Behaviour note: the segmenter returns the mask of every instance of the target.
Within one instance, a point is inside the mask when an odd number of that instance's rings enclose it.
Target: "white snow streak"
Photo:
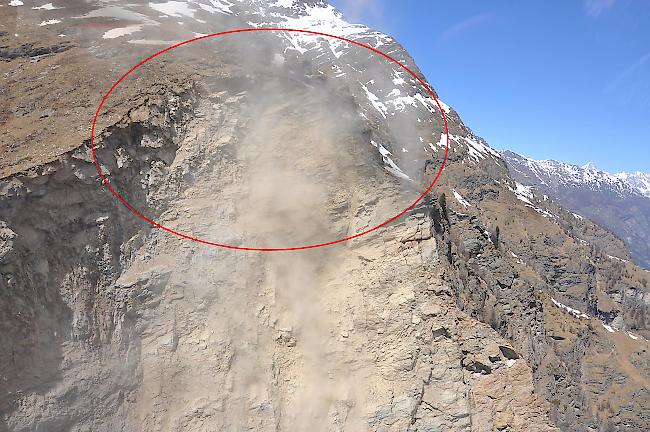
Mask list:
[[[516,183],[516,190],[514,191],[517,198],[518,199],[528,204],[532,205],[532,203],[529,199],[533,199],[533,194],[531,189],[533,188],[526,186],[525,186],[517,182]]]
[[[611,259],[616,260],[621,262],[625,262],[627,263],[628,261],[612,255],[607,254],[607,256]]]
[[[51,20],[43,21],[38,25],[41,26],[45,26],[54,24],[61,23],[61,20],[53,19]]]
[[[461,195],[454,189],[453,192],[453,194],[456,200],[462,205],[466,208],[471,206],[471,204]]]
[[[52,3],[47,3],[47,4],[40,6],[36,7],[32,7],[33,10],[52,10],[59,9],[61,8],[54,7]]]
[[[373,93],[364,85],[362,85],[362,87],[366,93],[366,94],[368,98],[371,103],[375,108],[383,117],[383,118],[387,118],[388,109],[387,109],[386,105],[381,102],[380,101],[378,97]]]
[[[557,301],[553,298],[551,298],[551,299],[555,306],[569,313],[573,316],[577,318],[591,319],[590,318],[587,314],[586,314],[576,309],[574,309],[561,303]]]
[[[377,143],[373,140],[371,140],[371,144],[378,149],[382,156],[383,160],[386,165],[385,167],[388,171],[392,173],[398,177],[410,180],[410,177],[403,173],[403,172],[393,161],[389,156],[393,154],[380,144]]]

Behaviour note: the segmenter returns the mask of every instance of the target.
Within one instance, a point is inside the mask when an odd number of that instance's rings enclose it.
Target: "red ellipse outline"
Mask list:
[[[109,190],[122,204],[139,217],[153,226],[174,235],[206,245],[242,251],[275,252],[297,251],[329,246],[349,241],[377,230],[398,219],[418,204],[431,190],[441,175],[447,160],[449,149],[449,129],[444,110],[435,94],[426,82],[405,65],[387,54],[365,44],[343,37],[320,32],[301,29],[283,28],[272,28],[263,27],[257,28],[236,29],[202,36],[177,43],[157,52],[141,61],[130,69],[115,82],[104,96],[96,111],[91,128],[91,152],[98,172],[103,182]],[[435,100],[440,110],[446,130],[446,145],[444,159],[435,177],[427,189],[410,205],[397,215],[378,225],[365,231],[343,238],[328,242],[303,246],[280,248],[262,248],[227,245],[205,240],[182,233],[166,227],[145,216],[124,200],[110,184],[103,174],[95,153],[95,128],[101,109],[111,93],[127,76],[144,64],[162,54],[190,43],[209,38],[231,34],[256,32],[259,31],[285,31],[302,33],[328,37],[336,39],[365,48],[377,54],[398,65],[405,70],[419,82]]]

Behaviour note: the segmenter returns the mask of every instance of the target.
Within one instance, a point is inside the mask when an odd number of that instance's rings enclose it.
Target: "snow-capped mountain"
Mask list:
[[[521,179],[525,180],[523,184],[546,186],[550,188],[567,187],[587,187],[593,190],[612,192],[622,195],[627,195],[639,192],[636,187],[622,177],[608,173],[598,168],[594,163],[590,162],[581,166],[553,160],[534,160],[510,151],[504,151],[500,153],[508,163],[511,170]]]
[[[623,173],[611,174],[598,168],[592,162],[582,166],[551,160],[534,160],[510,151],[503,151],[501,154],[515,178],[522,184],[533,187],[541,192],[550,196],[569,209],[594,221],[608,228],[626,242],[636,262],[650,270],[650,175],[639,172],[632,174]]]
[[[645,196],[650,197],[650,173],[637,171],[632,173],[621,172],[621,173],[614,174],[615,177],[622,180],[626,182],[636,189]]]

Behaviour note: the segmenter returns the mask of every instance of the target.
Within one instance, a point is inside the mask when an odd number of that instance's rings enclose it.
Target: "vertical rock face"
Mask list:
[[[60,311],[64,316],[50,319],[49,334],[41,337],[35,329],[29,334],[31,342],[8,363],[15,379],[5,403],[9,430],[40,428],[84,430],[226,430],[244,427],[257,431],[315,428],[319,430],[491,430],[496,427],[552,431],[547,415],[548,406],[534,395],[530,370],[504,339],[457,308],[453,289],[443,281],[446,224],[434,199],[411,210],[402,221],[382,230],[381,236],[355,241],[348,247],[279,255],[235,252],[182,242],[160,231],[146,230],[109,200],[95,208],[85,202],[87,225],[71,224],[72,235],[79,238],[85,250],[63,256],[58,251],[67,237],[53,238],[43,260],[64,259],[68,268],[55,285],[56,303],[35,300],[47,310]],[[300,112],[272,97],[264,106],[248,104],[247,96],[207,95],[191,88],[182,96],[173,96],[177,135],[163,136],[151,125],[159,123],[166,129],[167,114],[150,105],[132,111],[149,113],[108,131],[99,156],[133,204],[160,208],[159,221],[175,230],[191,230],[194,235],[237,243],[245,239],[263,244],[296,238],[303,242],[319,240],[324,231],[338,236],[355,227],[375,226],[403,205],[404,192],[397,178],[377,164],[362,165],[345,152],[356,138],[337,137],[328,117],[317,111]],[[11,178],[26,192],[4,213],[18,234],[7,233],[6,238],[25,238],[32,221],[23,219],[32,211],[53,225],[59,222],[45,217],[45,210],[73,219],[76,198],[41,210],[36,184],[44,193],[58,190],[57,180],[70,170],[81,176],[69,186],[79,196],[103,193],[96,184],[84,185],[93,177],[90,163],[81,159],[83,149],[35,171],[32,180],[22,173]],[[49,368],[26,360],[34,354],[52,351],[37,340],[55,337],[63,350],[53,353]],[[313,121],[318,127],[301,129],[300,145],[319,142],[318,159],[294,146],[290,138],[297,126]],[[315,171],[324,180],[336,173],[329,184],[309,182]],[[45,318],[35,305],[29,321]],[[28,384],[47,396],[23,393]],[[6,245],[19,256],[21,242]],[[339,182],[349,180],[356,189],[345,190]],[[47,368],[57,374],[43,381],[42,374]],[[130,181],[118,181],[124,171],[134,176]],[[277,195],[280,182],[290,199]],[[8,275],[13,261],[7,260],[2,272]],[[18,336],[6,338],[9,345],[18,344]],[[289,159],[301,169],[283,165]],[[29,268],[15,273],[31,275]],[[145,185],[145,197],[138,192]]]
[[[348,37],[390,54],[419,74],[409,55],[390,37],[345,21],[332,7],[321,1],[62,2],[40,7],[2,6],[12,13],[0,15],[17,35],[2,34],[4,63],[0,65],[10,81],[3,124],[0,193],[0,397],[0,430],[147,431],[269,430],[378,431],[455,431],[647,430],[647,295],[641,270],[625,262],[625,249],[601,251],[584,243],[611,235],[586,220],[571,226],[566,211],[513,182],[500,155],[472,133],[450,107],[435,101],[407,71],[359,47],[327,38],[283,31],[196,42],[147,64],[110,98],[99,119],[97,155],[103,174],[131,206],[167,228],[210,241],[234,246],[289,247],[326,242],[359,233],[381,224],[409,206],[403,216],[368,235],[332,247],[285,253],[242,252],[186,241],[147,224],[123,206],[101,184],[90,155],[83,101],[111,85],[99,79],[116,79],[141,58],[172,42],[224,29],[267,26],[310,29]],[[449,138],[449,160],[439,187],[409,208],[435,176],[430,164],[441,164]],[[50,45],[64,37],[72,48],[32,51],[33,47]],[[51,86],[63,89],[59,98],[48,99]],[[449,120],[449,137],[443,127],[442,112]],[[26,85],[38,75],[42,86]]]

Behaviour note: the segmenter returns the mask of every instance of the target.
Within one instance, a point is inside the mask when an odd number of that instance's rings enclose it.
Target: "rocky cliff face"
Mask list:
[[[623,173],[613,175],[598,169],[592,163],[582,167],[555,161],[536,161],[506,150],[503,155],[514,176],[522,185],[535,187],[541,193],[547,194],[565,207],[577,213],[577,217],[586,217],[607,228],[625,241],[635,262],[646,269],[650,269],[650,199],[647,188],[647,176],[642,173],[629,174]]]
[[[178,2],[64,2],[29,6],[16,1],[1,6],[4,93],[0,201],[0,345],[0,430],[148,431],[259,430],[485,431],[644,430],[648,425],[648,294],[643,281],[646,273],[628,262],[624,246],[609,233],[515,183],[498,154],[466,128],[454,110],[442,104],[449,121],[450,157],[439,187],[405,215],[372,234],[333,247],[299,252],[266,254],[218,249],[183,240],[147,225],[115,200],[101,183],[89,153],[88,129],[99,95],[138,60],[172,41],[232,28],[270,25],[323,31],[351,38],[388,53],[417,72],[410,56],[390,37],[348,22],[322,1],[218,1]],[[200,42],[147,65],[107,105],[99,120],[97,153],[104,175],[131,205],[166,227],[225,244],[265,247],[290,246],[334,240],[380,224],[413,202],[435,175],[425,160],[441,164],[446,138],[439,107],[409,74],[359,47],[324,38],[281,32]]]

